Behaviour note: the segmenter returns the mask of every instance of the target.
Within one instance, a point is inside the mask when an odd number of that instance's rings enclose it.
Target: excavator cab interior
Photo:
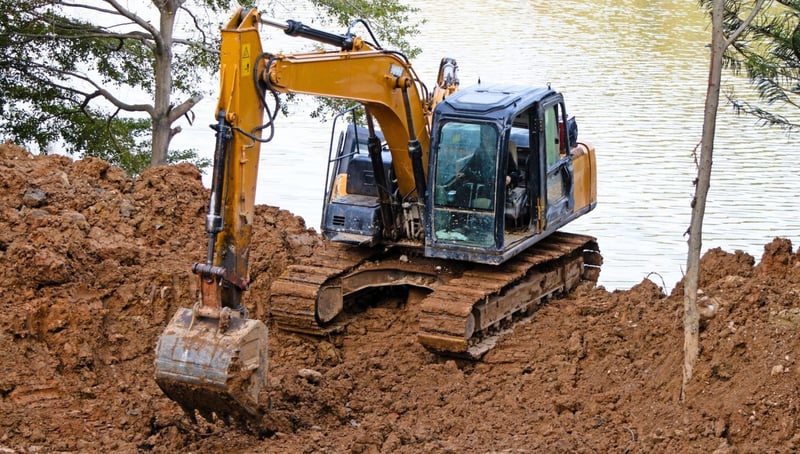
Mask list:
[[[464,260],[482,263],[501,263],[591,209],[594,205],[576,206],[574,192],[575,174],[568,136],[564,131],[568,120],[562,95],[548,88],[523,88],[511,86],[478,86],[458,91],[440,103],[434,113],[431,138],[431,172],[429,178],[428,228],[426,236],[426,256]]]
[[[336,241],[369,246],[381,240],[380,203],[378,185],[371,158],[368,153],[367,139],[369,135],[367,129],[350,122],[345,128],[338,128],[335,120],[329,153],[328,168],[321,229],[326,238]],[[386,189],[389,194],[396,192],[396,182],[392,177],[392,161],[390,152],[384,148],[381,152],[381,161],[388,185]],[[383,137],[379,130],[375,132],[379,140],[383,142]],[[334,147],[334,137],[339,137]]]

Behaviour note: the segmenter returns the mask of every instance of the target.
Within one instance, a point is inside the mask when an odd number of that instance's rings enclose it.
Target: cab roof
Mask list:
[[[436,109],[439,114],[461,113],[499,118],[507,118],[522,107],[531,105],[557,92],[547,87],[535,87],[507,84],[478,84],[457,91],[438,104]]]

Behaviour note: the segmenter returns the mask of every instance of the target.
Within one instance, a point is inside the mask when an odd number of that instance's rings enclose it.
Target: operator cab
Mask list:
[[[577,140],[566,133],[569,120],[562,95],[549,88],[536,88],[502,85],[477,85],[457,92],[439,103],[434,113],[431,142],[431,166],[428,179],[427,222],[425,256],[498,264],[507,260],[594,207],[594,202],[575,207],[573,157],[569,151]]]
[[[338,134],[338,145],[334,148],[332,143],[329,159],[328,179],[323,210],[321,230],[324,237],[334,241],[367,246],[372,246],[381,240],[382,225],[381,221],[378,183],[367,147],[369,134],[367,129],[350,123]],[[388,194],[396,192],[396,183],[392,177],[391,155],[387,148],[380,152]],[[375,134],[381,142],[385,139],[379,130]]]

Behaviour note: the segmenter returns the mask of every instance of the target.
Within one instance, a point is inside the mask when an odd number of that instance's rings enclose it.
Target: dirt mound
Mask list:
[[[153,380],[153,345],[175,308],[193,305],[197,286],[190,268],[205,255],[204,217],[208,194],[195,167],[184,165],[154,168],[133,180],[101,160],[32,155],[9,143],[0,146],[0,364],[0,452],[199,451],[296,452],[622,452],[735,452],[796,451],[800,446],[796,392],[800,383],[797,330],[800,323],[800,263],[788,240],[778,239],[767,245],[758,266],[750,255],[713,249],[702,258],[702,302],[714,315],[703,324],[700,362],[685,405],[678,402],[682,343],[682,284],[669,296],[648,279],[626,292],[584,287],[566,298],[551,301],[500,340],[481,362],[456,361],[434,356],[415,342],[416,319],[422,295],[412,290],[406,300],[386,301],[364,308],[342,337],[319,340],[270,330],[270,434],[253,435],[215,424],[191,425],[175,404],[164,397]],[[326,244],[298,218],[276,208],[261,206],[257,208],[251,264],[252,286],[246,301],[251,314],[268,322],[267,299],[271,280],[297,257],[312,254]]]

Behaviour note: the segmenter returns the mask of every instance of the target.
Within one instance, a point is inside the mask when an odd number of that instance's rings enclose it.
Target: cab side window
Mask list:
[[[556,104],[547,108],[544,113],[544,130],[545,142],[546,164],[549,170],[560,158],[558,123],[558,105]]]
[[[547,178],[547,197],[550,214],[555,213],[567,208],[570,185],[570,176],[567,164],[562,159],[566,154],[562,154],[559,120],[562,112],[560,104],[556,103],[545,108],[543,125],[544,131],[544,145],[546,158]]]

